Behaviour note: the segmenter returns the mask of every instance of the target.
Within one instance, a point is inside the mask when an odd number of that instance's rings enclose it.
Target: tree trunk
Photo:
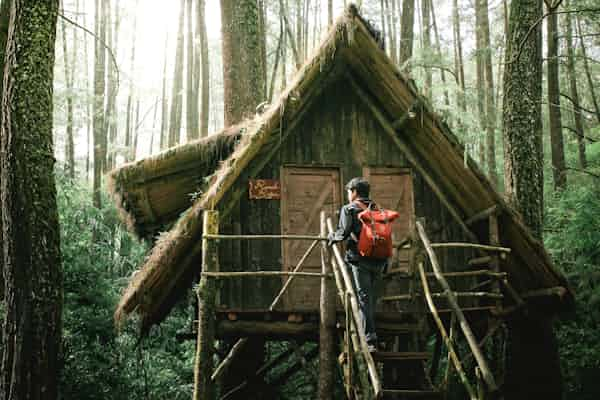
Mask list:
[[[117,141],[118,119],[117,109],[116,105],[118,92],[117,79],[117,72],[113,63],[108,63],[110,66],[107,74],[108,78],[108,97],[106,115],[106,119],[105,117],[109,147],[108,156],[108,164],[106,169],[113,169],[116,165],[116,153]],[[118,37],[120,26],[120,21],[119,4],[115,0],[114,5],[114,31],[111,26],[110,19],[111,12],[109,7],[108,17],[109,15],[107,34],[108,38],[106,42],[116,56],[118,47]],[[112,2],[107,1],[108,8]]]
[[[169,130],[169,136],[168,145],[170,148],[179,144],[181,127],[183,100],[183,64],[184,42],[184,26],[185,4],[185,0],[181,0],[180,4],[179,27],[178,31],[176,52],[171,104]]]
[[[522,214],[525,224],[530,227],[535,237],[541,240],[542,236],[543,206],[543,164],[542,141],[541,104],[542,89],[541,84],[542,75],[541,64],[541,31],[539,23],[532,33],[527,32],[542,15],[541,0],[524,0],[511,3],[508,38],[505,64],[503,108],[506,193],[513,204]]]
[[[453,0],[453,25],[454,47],[454,56],[458,90],[457,91],[457,103],[460,109],[464,112],[466,112],[465,83],[464,66],[462,48],[462,38],[460,24],[460,15],[458,7],[458,0]],[[460,127],[461,124],[460,117],[457,122]]]
[[[137,11],[134,15],[133,24],[133,32],[131,52],[130,65],[131,77],[129,83],[129,90],[127,103],[126,116],[125,141],[125,158],[126,162],[131,161],[131,155],[133,154],[132,147],[132,139],[134,127],[133,124],[133,100],[135,88],[134,82],[135,72],[136,39],[137,33]],[[138,10],[138,1],[136,0],[134,10]],[[180,29],[184,29],[181,26]]]
[[[93,116],[93,102],[88,101],[86,104],[86,172],[86,181],[89,181],[90,171],[90,161],[93,150],[93,129],[92,124],[94,119]],[[86,91],[87,95],[92,94],[94,89],[91,86],[95,80],[90,76],[89,63],[88,38],[88,34],[83,34],[84,44],[84,50],[86,86]],[[87,27],[86,20],[86,13],[83,13],[83,25]]]
[[[402,6],[401,26],[400,39],[399,65],[402,66],[407,65],[403,68],[407,75],[410,75],[410,60],[412,56],[413,50],[414,26],[414,14],[415,0],[404,0]]]
[[[583,33],[579,16],[576,14],[577,32],[579,38],[582,55],[586,76],[588,83],[590,94],[598,122],[600,123],[600,107],[598,103],[595,91],[594,84],[594,80],[591,74],[587,54],[587,50],[585,44]]]
[[[11,2],[7,1],[3,1],[0,5],[0,61],[2,69],[0,70],[4,71],[6,51],[6,45],[7,41],[10,17],[10,8]],[[4,300],[4,283],[3,270],[4,262],[0,251],[0,299]],[[2,239],[3,235],[2,222],[2,216],[1,197],[0,200],[0,249],[2,249],[3,243]],[[3,351],[4,349],[2,335],[0,335],[0,361],[2,358]],[[4,79],[0,80],[0,97],[2,95]],[[0,105],[0,125],[2,120],[2,108]],[[1,142],[1,135],[0,137],[0,144]],[[0,186],[1,184],[1,178],[0,180]]]
[[[58,0],[38,2],[13,0],[12,5],[4,80],[7,84],[3,89],[1,138],[1,179],[4,250],[3,261],[5,284],[5,308],[3,328],[3,350],[0,372],[0,396],[6,400],[29,399],[42,399],[53,400],[58,398],[59,359],[62,321],[62,279],[59,226],[53,169],[54,161],[52,134],[53,108],[53,78]]]
[[[394,32],[395,32],[394,10],[395,0],[392,0],[392,7],[389,3],[390,0],[385,0],[385,15],[387,16],[388,34],[387,38],[389,43],[389,53],[390,57],[394,63],[397,63],[397,49]]]
[[[430,4],[430,0],[421,0],[422,35],[423,43],[423,49],[425,56],[426,60],[430,60],[431,50],[431,41]],[[430,99],[432,98],[432,77],[431,68],[428,66],[424,66],[424,71],[425,75],[424,86],[423,90],[426,97]]]
[[[553,180],[555,190],[562,190],[566,188],[567,184],[566,168],[564,151],[560,102],[559,64],[558,55],[558,16],[554,13],[555,9],[551,7],[547,7],[550,14],[547,18],[547,89],[551,151]]]
[[[224,87],[224,118],[225,126],[229,126],[254,115],[256,107],[265,97],[263,91],[264,85],[261,79],[263,75],[260,57],[255,56],[260,53],[260,45],[261,39],[258,33],[258,9],[256,1],[250,0],[237,1],[227,0],[221,0],[222,30],[223,77]]]
[[[330,27],[333,23],[333,0],[328,0],[328,24]]]
[[[578,150],[579,162],[581,169],[587,168],[586,148],[585,144],[584,131],[580,106],[576,76],[574,49],[572,35],[573,29],[571,16],[568,12],[565,16],[566,29],[567,66],[570,94],[573,104],[573,117],[575,124],[575,129],[577,133]],[[565,5],[566,10],[571,8],[568,0]]]
[[[161,110],[161,123],[159,143],[159,147],[161,151],[165,149],[167,144],[167,136],[166,138],[168,127],[168,109],[167,86],[167,66],[168,36],[168,32],[165,36],[165,43],[164,47],[165,51],[164,53],[163,68],[162,93]]]
[[[208,43],[205,12],[205,0],[199,0],[198,9],[198,21],[200,33],[201,73],[201,107],[200,112],[201,134],[202,138],[208,136],[209,117],[210,93],[210,63],[208,49]]]
[[[68,54],[68,50],[66,22],[62,19],[61,23],[62,43],[65,82],[67,91],[66,98],[66,111],[67,115],[65,145],[65,172],[70,179],[74,179],[75,175],[74,157],[73,118],[73,91],[74,71],[69,72],[70,64]],[[64,11],[64,4],[61,4],[61,7]],[[75,51],[72,57],[76,57]],[[74,47],[76,42],[74,39]]]
[[[475,0],[475,11],[476,27],[475,31],[476,41],[476,54],[475,58],[476,62],[476,79],[477,101],[477,108],[480,125],[480,132],[477,136],[479,149],[479,163],[482,168],[485,168],[485,144],[484,139],[486,125],[486,110],[484,106],[485,99],[484,72],[484,65],[483,56],[484,48],[482,36],[483,27],[482,26],[482,0]]]
[[[131,154],[130,159],[132,160],[136,160],[137,152],[138,141],[139,129],[140,123],[141,125],[139,111],[140,113],[140,102],[139,95],[136,101],[135,122],[135,123],[133,127],[133,144],[131,150]]]
[[[496,162],[495,138],[496,122],[497,116],[494,98],[495,91],[494,90],[491,43],[490,36],[488,0],[481,0],[481,26],[483,53],[482,58],[484,67],[485,83],[486,129],[486,146],[487,152],[486,157],[488,173],[490,179],[497,188],[498,180]]]
[[[264,78],[263,66],[260,57],[261,37],[257,28],[259,24],[259,15],[258,4],[256,0],[221,0],[223,71],[224,93],[224,120],[225,126],[230,126],[254,115],[257,105],[265,98],[263,76]],[[258,338],[249,340],[242,350],[239,359],[241,361],[233,364],[224,378],[223,393],[238,385],[248,372],[258,370],[264,358],[264,340]]]
[[[93,109],[93,137],[94,159],[93,196],[94,207],[101,208],[101,180],[103,168],[106,161],[106,145],[104,113],[105,83],[105,58],[106,50],[96,39],[95,44],[94,90]],[[95,19],[96,31],[99,38],[106,38],[105,13],[102,11],[107,7],[100,0],[96,0],[95,5]]]
[[[437,25],[435,10],[433,1],[430,5],[431,9],[432,26],[433,26],[436,43],[436,53],[438,60],[437,62],[442,66],[443,60],[443,54],[442,56],[440,37]],[[447,89],[446,88],[446,78],[444,69],[440,67],[440,76],[442,83],[444,87],[443,94],[444,92],[444,103],[449,110],[450,106],[450,101]]]
[[[187,60],[186,71],[186,138],[187,141],[193,140],[198,138],[200,134],[198,116],[198,99],[195,88],[194,65],[194,61],[195,57],[194,53],[193,20],[193,13],[192,0],[186,0],[187,10],[187,32],[186,39],[187,43],[186,56]]]

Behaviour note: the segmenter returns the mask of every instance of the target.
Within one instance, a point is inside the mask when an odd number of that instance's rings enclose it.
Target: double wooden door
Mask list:
[[[335,168],[307,168],[285,167],[282,171],[282,195],[281,202],[282,234],[287,235],[320,235],[320,211],[325,211],[327,215],[335,220],[341,205],[341,191],[339,170]],[[295,277],[284,296],[284,308],[293,310],[319,309],[320,279],[311,277]],[[282,240],[283,271],[292,271],[310,246],[312,241]],[[312,252],[303,263],[302,272],[321,272],[320,244]],[[284,283],[288,277],[283,277]]]

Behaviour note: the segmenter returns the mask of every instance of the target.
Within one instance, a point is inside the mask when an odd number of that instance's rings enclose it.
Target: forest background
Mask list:
[[[102,188],[102,175],[115,167],[224,128],[224,107],[221,2],[214,0],[127,0],[63,0],[59,13],[55,49],[53,131],[64,278],[63,336],[61,362],[61,397],[67,399],[188,399],[192,391],[194,343],[178,339],[191,329],[193,310],[191,300],[179,305],[167,320],[140,341],[133,323],[117,336],[111,316],[123,288],[142,262],[149,245],[136,241],[118,220],[117,213]],[[577,311],[556,322],[566,399],[597,399],[600,395],[600,310],[600,108],[597,96],[600,74],[600,0],[553,1],[545,3],[540,40],[544,44],[542,113],[543,129],[544,214],[543,239],[557,266],[566,274],[577,295]],[[504,74],[510,0],[363,0],[360,12],[384,34],[388,54],[418,85],[464,143],[467,151],[503,193],[505,156],[502,120]],[[316,46],[334,17],[343,12],[346,0],[252,0],[261,24],[244,29],[260,29],[265,63],[262,83],[266,102],[277,95]],[[308,367],[298,371],[282,388],[281,397],[289,399],[312,398],[317,380]],[[413,29],[410,59],[403,52],[401,29]],[[267,352],[272,356],[281,350],[277,343],[268,343]],[[406,8],[412,6],[412,21]]]

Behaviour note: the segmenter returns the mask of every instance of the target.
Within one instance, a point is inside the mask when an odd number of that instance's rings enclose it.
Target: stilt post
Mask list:
[[[334,347],[335,325],[336,313],[335,306],[335,294],[332,279],[321,278],[320,315],[319,344],[319,371],[318,398],[324,400],[333,399],[334,377],[333,373],[335,358]],[[331,261],[331,253],[326,242],[322,242],[321,249],[321,254],[322,274],[332,274]],[[326,216],[324,211],[320,212],[320,236],[326,236],[327,232]]]
[[[213,372],[213,360],[215,332],[215,317],[216,283],[214,278],[202,274],[197,292],[199,313],[197,344],[194,375],[194,400],[208,400],[214,398],[214,388],[211,382],[211,376]],[[218,241],[203,237],[202,242],[202,272],[218,272]],[[203,213],[203,234],[218,234],[219,226],[219,215],[217,211],[206,209]]]

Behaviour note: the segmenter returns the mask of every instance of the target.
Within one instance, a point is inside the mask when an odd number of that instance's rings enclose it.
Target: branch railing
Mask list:
[[[427,275],[422,260],[417,263],[420,278],[427,304],[448,350],[448,354],[457,372],[471,399],[476,399],[480,397],[468,380],[453,344],[453,340],[448,334],[432,298],[444,296],[448,303],[452,312],[452,319],[457,321],[477,364],[476,371],[476,376],[484,382],[487,390],[491,392],[497,391],[498,387],[486,360],[465,316],[457,301],[457,293],[452,291],[440,267],[434,248],[449,248],[453,247],[464,248],[475,248],[481,250],[497,252],[504,254],[510,253],[510,249],[498,246],[493,246],[470,243],[431,243],[421,223],[417,221],[416,226],[418,235],[428,257],[437,282],[442,289],[442,293],[432,293],[430,289]],[[494,273],[490,278],[505,279],[505,275],[501,273]],[[496,294],[490,293],[486,297],[497,298]]]
[[[338,244],[334,244],[332,247],[334,257],[332,259],[332,268],[335,276],[335,280],[338,287],[338,294],[344,307],[346,318],[346,360],[350,366],[349,379],[352,379],[352,351],[361,358],[367,368],[367,372],[375,400],[381,398],[382,394],[382,384],[374,361],[369,351],[365,334],[361,327],[361,321],[357,297],[353,285],[352,280],[343,260],[340,249]],[[331,218],[327,218],[327,227],[329,234],[334,231]]]

